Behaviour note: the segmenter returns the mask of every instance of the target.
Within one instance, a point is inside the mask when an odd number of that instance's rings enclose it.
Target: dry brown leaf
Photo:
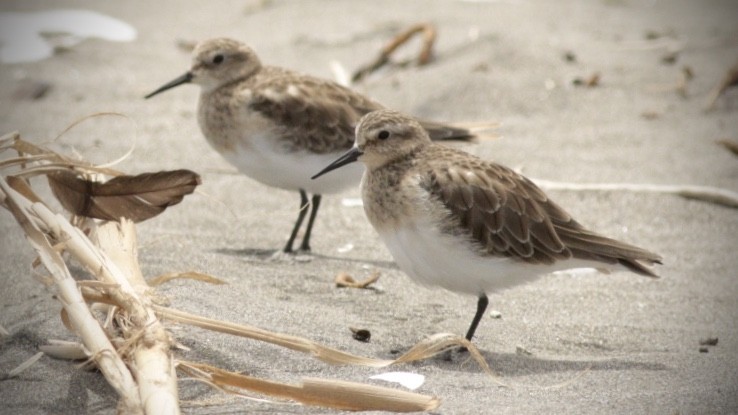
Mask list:
[[[164,274],[150,279],[147,281],[149,285],[153,287],[158,286],[175,279],[190,279],[217,285],[223,285],[227,284],[225,281],[209,275],[197,272],[190,271],[186,272],[176,272]]]
[[[17,177],[9,176],[5,179],[9,186],[33,203],[41,202],[41,198],[33,191],[26,180]]]
[[[192,368],[209,376],[206,380],[220,387],[233,387],[247,390],[275,397],[293,400],[308,405],[355,411],[368,411],[415,412],[432,410],[438,407],[440,402],[437,398],[406,391],[346,381],[311,378],[304,378],[301,385],[292,385],[253,377],[223,370],[212,366],[189,362],[180,362],[179,367],[183,369]],[[197,376],[195,371],[187,370],[188,374]]]
[[[121,176],[115,177],[104,183],[84,179],[73,173],[62,171],[47,175],[53,193],[65,208],[76,215],[113,221],[125,217],[137,223],[155,216],[164,211],[167,207],[179,203],[185,195],[192,193],[201,180],[198,174],[188,170],[176,170],[152,173],[146,173],[134,176]]]
[[[357,281],[352,277],[345,272],[341,272],[337,274],[334,280],[337,287],[342,288],[353,288],[366,289],[371,287],[368,287],[379,279],[380,273],[375,270],[368,278],[362,281]]]

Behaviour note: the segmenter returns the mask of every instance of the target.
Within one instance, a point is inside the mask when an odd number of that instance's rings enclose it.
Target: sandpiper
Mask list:
[[[599,235],[586,229],[549,198],[530,180],[510,169],[459,150],[434,144],[418,122],[396,112],[381,110],[365,115],[357,126],[355,146],[313,177],[318,177],[330,171],[358,160],[366,166],[361,185],[365,213],[401,269],[421,284],[442,287],[451,291],[478,296],[477,311],[466,334],[470,341],[488,304],[488,293],[530,281],[541,275],[560,270],[589,267],[605,270],[628,270],[644,276],[657,277],[646,265],[661,264],[661,256],[635,246]]]
[[[301,200],[298,217],[283,252],[293,252],[293,244],[307,211],[308,194],[312,194],[312,208],[299,250],[310,250],[310,235],[319,206],[322,194],[338,192],[359,183],[363,169],[357,165],[340,174],[313,181],[309,179],[310,175],[350,148],[354,140],[354,128],[362,115],[384,107],[378,103],[336,83],[277,67],[262,65],[254,50],[239,41],[223,38],[205,40],[198,44],[193,53],[192,65],[189,71],[149,94],[146,99],[184,83],[194,83],[201,87],[198,109],[198,122],[202,132],[208,141],[222,156],[246,175],[264,184],[282,189],[299,191]],[[468,140],[473,136],[469,130],[432,122],[420,121],[433,140]]]

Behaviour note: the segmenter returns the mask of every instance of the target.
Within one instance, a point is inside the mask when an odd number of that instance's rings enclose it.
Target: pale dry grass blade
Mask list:
[[[44,354],[43,352],[39,352],[34,355],[9,372],[5,375],[0,375],[0,380],[14,378],[37,362]]]
[[[370,285],[376,282],[380,276],[380,272],[374,271],[365,279],[361,281],[357,281],[351,276],[345,272],[339,272],[334,279],[334,283],[336,284],[336,287],[343,288],[351,288],[366,289],[371,288]]]
[[[45,354],[56,359],[69,360],[87,360],[91,356],[82,343],[59,340],[54,340],[52,339],[47,341],[49,344],[39,346],[39,349]]]
[[[244,389],[270,396],[293,400],[308,405],[355,411],[365,411],[369,410],[399,412],[413,412],[433,410],[439,406],[440,402],[437,398],[425,395],[383,387],[352,382],[326,379],[304,378],[301,385],[293,385],[261,379],[241,374],[226,371],[211,366],[187,362],[180,362],[180,364],[195,368],[205,373],[213,384]]]
[[[217,285],[223,285],[227,284],[225,281],[207,274],[191,271],[186,272],[174,272],[161,275],[148,280],[148,284],[153,287],[156,287],[173,280],[178,279],[188,279],[207,283]]]
[[[553,190],[590,191],[624,191],[668,194],[680,196],[689,199],[697,200],[733,208],[738,208],[738,193],[725,189],[707,186],[681,185],[662,185],[640,184],[616,183],[573,183],[557,182],[538,179],[531,179],[538,185],[543,188]]]
[[[380,368],[396,364],[405,363],[427,359],[455,346],[465,347],[469,350],[470,358],[477,362],[484,371],[488,374],[499,384],[503,385],[492,371],[482,355],[474,345],[463,337],[448,333],[435,334],[421,341],[407,352],[394,360],[378,359],[369,358],[355,355],[331,348],[301,337],[273,332],[252,326],[221,321],[195,315],[175,309],[154,305],[154,309],[162,318],[214,331],[252,339],[269,343],[296,351],[309,354],[318,359],[327,363],[341,365],[346,364]]]

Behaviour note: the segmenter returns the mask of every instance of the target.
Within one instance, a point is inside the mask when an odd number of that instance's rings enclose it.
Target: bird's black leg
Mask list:
[[[298,213],[298,217],[291,234],[289,239],[282,252],[289,253],[293,253],[293,244],[302,222],[307,212],[308,198],[306,192],[302,189],[299,190],[301,199],[300,208]]]
[[[481,294],[478,299],[477,310],[475,315],[465,337],[470,342],[482,317],[488,305],[488,298],[485,294]]]
[[[311,205],[312,203],[311,213],[308,220],[306,231],[304,235],[300,249],[304,251],[309,251],[310,247],[309,242],[313,225],[314,223],[321,200],[321,195],[313,195]]]

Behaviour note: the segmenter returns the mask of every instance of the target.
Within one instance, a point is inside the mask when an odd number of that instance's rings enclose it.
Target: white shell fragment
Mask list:
[[[407,372],[387,372],[379,374],[370,377],[370,379],[382,380],[388,382],[397,383],[410,390],[414,390],[420,387],[425,381],[425,376],[419,374]]]

